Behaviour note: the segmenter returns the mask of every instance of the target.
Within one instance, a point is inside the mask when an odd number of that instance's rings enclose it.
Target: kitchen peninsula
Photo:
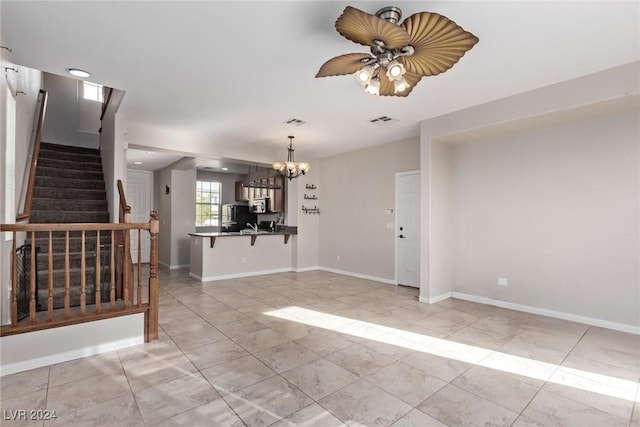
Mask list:
[[[292,268],[293,245],[291,240],[297,233],[297,227],[289,227],[285,226],[273,231],[250,231],[230,232],[190,233],[190,275],[202,282],[287,271]]]

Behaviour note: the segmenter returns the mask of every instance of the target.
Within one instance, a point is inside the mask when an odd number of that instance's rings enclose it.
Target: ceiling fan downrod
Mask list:
[[[402,16],[402,12],[400,8],[393,6],[387,6],[377,11],[375,15],[379,18],[389,22],[397,25],[399,23]]]

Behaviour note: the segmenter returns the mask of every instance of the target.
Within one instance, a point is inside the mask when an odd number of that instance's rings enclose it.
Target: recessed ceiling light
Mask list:
[[[141,165],[144,163],[140,161],[134,161],[133,163],[136,165]]]
[[[229,170],[228,167],[227,167],[220,168],[224,171],[228,171]]]
[[[68,69],[68,73],[74,76],[84,78],[89,77],[92,75],[88,72],[80,69],[73,68],[69,68],[71,69]]]

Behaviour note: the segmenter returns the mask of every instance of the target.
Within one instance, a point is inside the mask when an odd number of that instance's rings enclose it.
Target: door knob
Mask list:
[[[405,236],[401,234],[397,237],[401,238],[405,238]]]

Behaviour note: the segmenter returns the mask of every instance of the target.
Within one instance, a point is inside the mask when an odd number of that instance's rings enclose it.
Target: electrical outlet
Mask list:
[[[501,286],[508,286],[508,279],[505,277],[498,277],[497,282],[498,285]]]
[[[241,261],[244,265],[246,262],[246,257],[242,257],[241,260]]]
[[[340,263],[341,258],[340,255],[337,255],[336,259],[338,263],[339,261]]]

